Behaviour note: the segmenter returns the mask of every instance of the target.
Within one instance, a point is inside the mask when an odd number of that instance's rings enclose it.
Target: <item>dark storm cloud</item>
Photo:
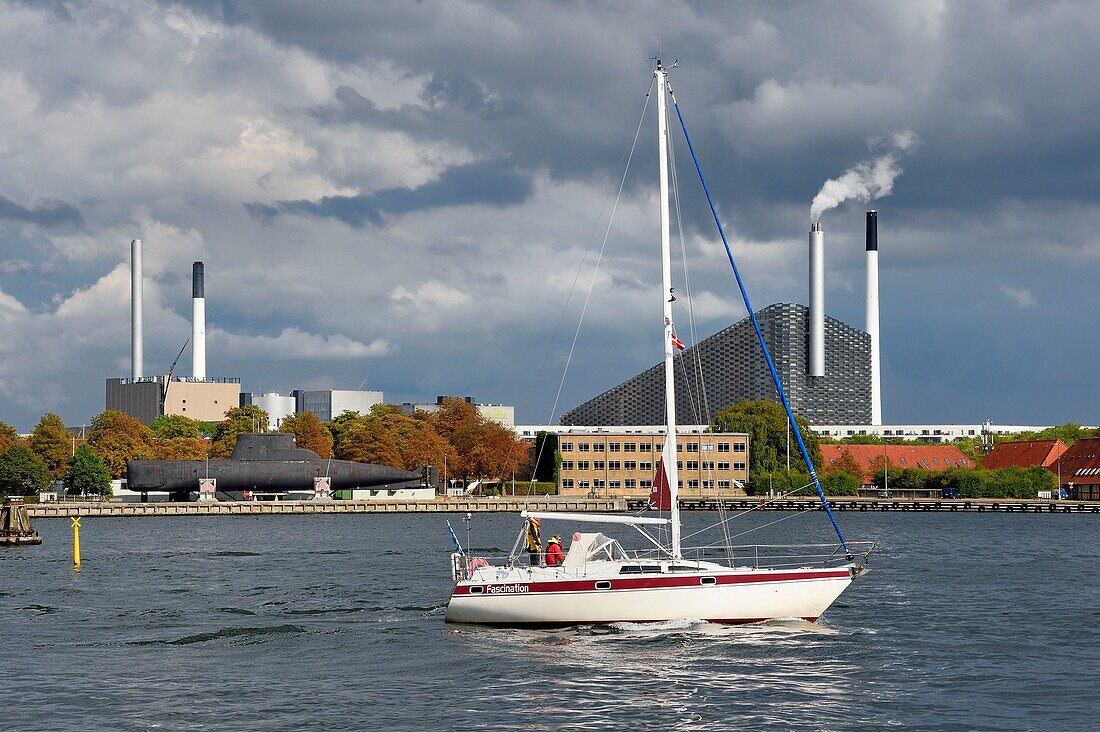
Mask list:
[[[246,209],[257,218],[270,219],[281,214],[294,214],[337,219],[353,227],[361,227],[368,223],[381,226],[386,215],[401,215],[434,208],[481,204],[500,207],[522,203],[530,197],[533,191],[532,179],[507,163],[500,161],[488,161],[453,167],[443,172],[437,179],[414,188],[392,188],[354,196],[328,196],[317,201],[301,200],[279,201],[272,205],[257,203],[246,204]]]
[[[78,209],[69,204],[60,201],[48,200],[41,201],[32,207],[23,206],[5,197],[0,196],[0,220],[5,220],[35,224],[43,227],[80,226],[84,223],[83,218]]]

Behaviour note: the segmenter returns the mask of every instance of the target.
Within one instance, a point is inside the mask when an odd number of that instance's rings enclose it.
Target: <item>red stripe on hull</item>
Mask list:
[[[504,628],[511,627],[534,628],[562,628],[582,626],[602,626],[626,623],[644,625],[668,622],[667,620],[604,620],[567,623],[529,622],[479,622],[474,624],[481,626],[499,627]],[[738,625],[767,622],[776,618],[743,618],[741,619],[704,619],[703,622],[726,625]],[[818,621],[818,617],[804,617],[800,619],[814,624]],[[452,621],[444,621],[459,624],[463,623]]]
[[[764,574],[695,574],[680,577],[670,576],[662,577],[598,579],[499,583],[495,584],[456,585],[452,596],[471,595],[470,588],[475,585],[485,589],[476,595],[491,596],[540,593],[545,592],[575,592],[678,588],[685,587],[707,587],[745,583],[797,581],[815,579],[837,579],[850,578],[850,571],[845,570],[823,570],[803,572],[780,572]],[[700,585],[700,577],[715,577],[715,585]],[[610,582],[610,588],[596,590],[596,582]]]

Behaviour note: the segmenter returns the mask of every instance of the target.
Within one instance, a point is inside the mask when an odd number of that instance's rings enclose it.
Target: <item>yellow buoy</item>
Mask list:
[[[73,564],[74,568],[79,568],[81,562],[80,555],[80,539],[79,541],[80,517],[70,517],[71,525],[73,532]]]

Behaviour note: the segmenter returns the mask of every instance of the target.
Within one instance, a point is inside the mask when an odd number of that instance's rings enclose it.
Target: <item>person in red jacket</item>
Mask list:
[[[556,566],[561,564],[564,560],[564,554],[561,545],[561,540],[560,536],[556,535],[549,539],[546,552],[546,562],[547,566]]]

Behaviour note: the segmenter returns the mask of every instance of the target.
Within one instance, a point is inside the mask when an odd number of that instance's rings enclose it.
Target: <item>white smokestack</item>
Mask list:
[[[823,232],[820,223],[814,222],[809,233],[809,276],[808,373],[811,377],[825,377],[825,347],[824,322],[825,314],[824,291],[824,267]]]
[[[140,379],[143,375],[143,357],[142,284],[143,279],[142,270],[142,242],[139,238],[131,241],[131,274],[132,278],[131,293],[132,316],[131,343],[132,379]]]
[[[192,345],[192,376],[196,379],[206,379],[205,326],[204,266],[202,262],[193,262],[193,322]]]
[[[877,210],[866,211],[866,254],[867,260],[866,329],[871,341],[870,348],[871,401],[872,409],[871,425],[882,425],[881,362],[881,351],[879,329],[878,243],[877,238]]]

